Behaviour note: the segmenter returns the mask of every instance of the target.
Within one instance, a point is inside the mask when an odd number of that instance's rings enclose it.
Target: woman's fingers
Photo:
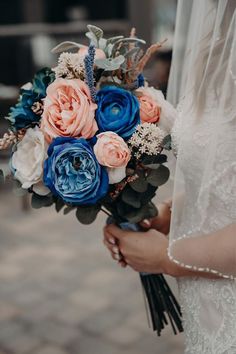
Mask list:
[[[151,227],[151,220],[147,219],[145,219],[138,224],[144,229],[150,229]]]

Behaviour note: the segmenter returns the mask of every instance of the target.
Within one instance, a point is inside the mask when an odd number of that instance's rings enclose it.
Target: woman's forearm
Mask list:
[[[236,277],[236,224],[232,224],[222,229],[212,233],[211,234],[188,238],[184,238],[174,243],[171,252],[174,258],[186,265],[194,265],[199,268],[204,268],[204,271],[197,271],[180,266],[170,259],[170,264],[167,266],[169,274],[172,274],[177,277],[184,276],[198,276],[206,278],[222,278],[221,275],[208,272],[207,269],[214,270],[226,275],[232,275]]]

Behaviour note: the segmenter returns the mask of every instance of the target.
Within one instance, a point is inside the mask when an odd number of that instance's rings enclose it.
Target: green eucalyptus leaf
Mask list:
[[[148,204],[138,209],[132,209],[126,210],[126,212],[124,216],[126,220],[127,220],[132,223],[138,223],[147,218],[152,218],[156,216],[158,212],[157,209],[153,203],[148,203]]]
[[[101,207],[100,205],[94,205],[90,206],[81,206],[77,207],[76,214],[76,216],[79,222],[86,225],[90,224],[95,221],[96,218],[99,211],[100,211]]]
[[[52,205],[54,201],[53,202],[53,198],[51,194],[47,196],[42,196],[38,195],[35,193],[32,194],[31,204],[32,208],[37,209],[44,207],[47,207]]]
[[[123,36],[113,36],[115,37],[111,37],[107,39],[107,44],[113,44],[117,41],[125,37]]]
[[[4,184],[5,180],[5,178],[3,170],[0,170],[0,185],[3,184]]]
[[[142,193],[140,193],[139,198],[141,202],[142,205],[146,205],[147,204],[155,197],[156,193],[156,191],[158,187],[154,186],[153,186],[150,184],[148,184],[148,187],[146,191]]]
[[[65,205],[64,201],[60,198],[57,198],[55,204],[55,208],[57,212],[60,212],[61,210]]]
[[[97,39],[98,42],[103,36],[103,30],[100,28],[94,25],[92,25],[88,24],[87,27],[90,32],[94,34]]]
[[[70,213],[71,211],[75,210],[76,207],[71,205],[68,205],[64,208],[63,213],[65,215],[66,215]]]
[[[139,208],[141,207],[141,203],[139,199],[140,194],[138,193],[128,186],[123,190],[123,192],[121,194],[121,198],[123,202],[130,205],[135,208]]]
[[[98,47],[98,41],[96,36],[91,32],[86,32],[85,35],[88,39],[89,38],[91,44],[92,44],[96,47]]]
[[[135,191],[141,193],[145,192],[146,191],[148,187],[148,183],[145,178],[141,178],[141,177],[129,183],[130,187]]]
[[[148,175],[147,178],[148,183],[149,183],[153,186],[158,187],[164,184],[168,181],[170,173],[168,168],[166,166],[162,165],[161,164],[159,168],[155,170],[151,170]]]
[[[119,69],[121,65],[125,60],[125,58],[121,55],[115,58],[99,59],[97,59],[95,61],[95,65],[100,68],[104,70],[105,71],[113,71]]]
[[[167,156],[164,154],[158,154],[153,156],[154,155],[149,156],[151,155],[146,155],[146,156],[142,158],[142,164],[147,167],[150,165],[155,164],[162,164],[166,162],[167,162]]]
[[[105,50],[105,49],[107,45],[107,40],[105,38],[101,38],[98,42],[98,47],[103,50]]]
[[[172,147],[171,136],[170,134],[168,135],[163,139],[162,144],[163,148],[167,150],[171,150]]]
[[[69,49],[77,48],[81,48],[85,46],[83,45],[75,42],[69,41],[65,41],[59,44],[50,51],[53,53],[60,53],[68,50]]]

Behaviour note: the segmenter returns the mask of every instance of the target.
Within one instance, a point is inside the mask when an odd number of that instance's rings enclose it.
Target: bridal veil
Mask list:
[[[205,272],[212,272],[224,277],[236,279],[236,0],[179,0],[177,14],[173,61],[169,81],[168,100],[176,106],[179,113],[173,132],[173,141],[177,156],[172,213],[172,218],[168,253],[170,258],[181,266]],[[208,243],[202,242],[204,236],[209,238]],[[213,234],[222,236],[210,238]],[[217,239],[218,245],[213,244]]]

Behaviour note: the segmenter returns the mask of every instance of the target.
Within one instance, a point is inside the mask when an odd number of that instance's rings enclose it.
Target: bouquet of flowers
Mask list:
[[[160,91],[148,86],[142,74],[144,67],[152,54],[160,48],[162,44],[154,44],[144,52],[145,41],[136,37],[134,28],[128,38],[121,36],[104,39],[102,29],[89,24],[86,35],[90,41],[89,47],[73,42],[63,42],[52,51],[60,53],[58,64],[54,69],[45,68],[37,73],[32,82],[22,86],[17,106],[12,107],[8,118],[12,127],[0,140],[0,149],[12,148],[10,163],[11,175],[21,188],[32,194],[32,207],[37,208],[55,205],[56,211],[64,210],[64,214],[75,210],[76,217],[81,223],[88,224],[94,221],[99,211],[103,211],[111,217],[113,221],[124,228],[137,229],[139,222],[145,218],[154,217],[158,212],[152,201],[158,188],[169,179],[169,168],[165,165],[167,158],[163,151],[171,149],[171,142],[168,127],[170,120],[175,113]],[[180,307],[162,275],[140,274],[149,307],[154,330],[159,334],[166,324],[168,316],[174,330],[182,331]],[[69,49],[76,49],[76,52],[68,52]]]

